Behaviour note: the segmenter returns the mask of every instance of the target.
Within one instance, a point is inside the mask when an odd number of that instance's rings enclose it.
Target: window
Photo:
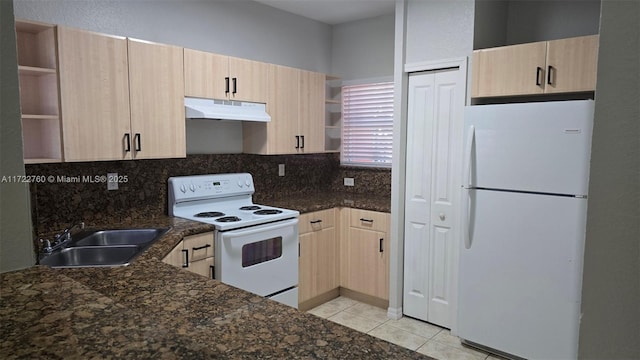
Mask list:
[[[380,82],[358,85],[342,86],[342,114],[343,118],[341,164],[345,165],[360,166],[391,167],[392,162],[393,122],[393,103],[394,99],[393,82]]]

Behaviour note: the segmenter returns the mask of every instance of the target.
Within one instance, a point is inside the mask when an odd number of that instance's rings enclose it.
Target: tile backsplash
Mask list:
[[[26,165],[26,175],[38,176],[44,181],[32,183],[30,187],[32,214],[36,236],[57,231],[74,222],[82,220],[91,225],[98,225],[113,222],[133,222],[137,219],[146,219],[167,215],[167,179],[172,176],[238,172],[247,172],[253,174],[256,191],[254,195],[254,202],[264,202],[287,195],[314,192],[331,192],[378,193],[389,197],[391,186],[391,170],[341,167],[338,154],[318,154],[266,156],[246,154],[214,154],[210,155],[189,155],[185,158],[125,161],[109,161]],[[110,191],[100,177],[115,172],[120,178],[119,189]],[[346,188],[343,184],[343,177],[354,178],[355,186]],[[285,177],[278,176],[278,164],[285,164]]]

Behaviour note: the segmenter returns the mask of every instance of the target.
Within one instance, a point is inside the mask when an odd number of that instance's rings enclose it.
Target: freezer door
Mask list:
[[[576,358],[577,354],[583,253],[586,210],[586,199],[480,190],[464,190],[469,192],[469,226],[464,230],[469,232],[469,246],[462,246],[460,256],[458,324],[458,335],[466,340],[524,358],[533,359],[563,359]]]
[[[586,195],[588,191],[588,179],[593,116],[593,100],[473,106],[466,107],[465,119],[467,167],[470,178],[462,181],[474,187],[505,189],[560,194]]]

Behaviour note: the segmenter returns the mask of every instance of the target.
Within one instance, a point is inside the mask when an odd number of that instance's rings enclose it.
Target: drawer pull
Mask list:
[[[189,266],[189,254],[188,256],[189,251],[186,249],[184,249],[180,251],[184,252],[183,253],[183,257],[184,261],[182,265],[183,268],[185,268]]]
[[[379,241],[379,251],[381,254],[384,250],[383,249],[383,238],[380,238]]]
[[[210,267],[211,275],[211,279],[215,279],[215,268],[212,264]]]
[[[550,64],[547,69],[547,83],[548,85],[552,85],[552,70],[554,69]]]
[[[310,221],[310,224],[315,224],[320,223],[323,221],[320,219],[318,220],[314,220]]]
[[[375,221],[372,219],[360,218],[360,221],[369,223],[373,223]]]
[[[193,251],[205,249],[212,246],[210,245],[212,244],[208,244],[198,247],[193,247],[192,249]]]

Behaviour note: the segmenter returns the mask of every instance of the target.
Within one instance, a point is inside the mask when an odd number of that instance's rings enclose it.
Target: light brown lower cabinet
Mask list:
[[[388,238],[390,215],[386,213],[356,209],[342,209],[341,222],[343,226],[343,234],[344,238],[341,244],[342,261],[341,266],[341,287],[354,291],[360,296],[365,295],[362,300],[382,306],[388,301],[389,285],[389,242]]]
[[[380,212],[347,208],[336,208],[301,215],[299,219],[299,238],[300,244],[299,267],[299,309],[307,310],[340,295],[349,297],[381,307],[388,307],[389,277],[389,230],[390,214]]]
[[[166,263],[212,279],[214,275],[214,265],[213,232],[199,234],[185,237],[162,261]]]
[[[299,219],[299,240],[300,244],[299,267],[299,308],[305,310],[336,296],[339,285],[339,251],[338,240],[335,223],[335,208],[311,213],[302,214]]]

